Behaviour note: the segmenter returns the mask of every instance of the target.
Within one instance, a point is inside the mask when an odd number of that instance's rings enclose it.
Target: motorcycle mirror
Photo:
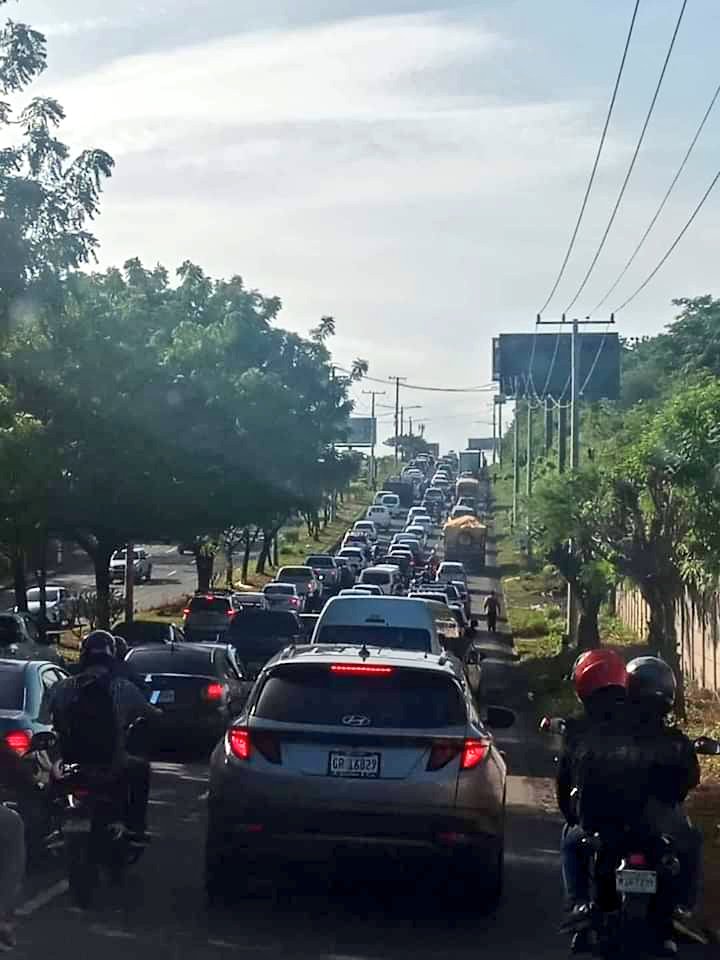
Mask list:
[[[711,756],[720,755],[720,741],[713,738],[703,736],[694,741],[694,747],[697,754]]]
[[[563,718],[557,717],[554,718],[544,717],[539,724],[539,728],[542,732],[561,735],[565,733],[567,726],[566,722]]]

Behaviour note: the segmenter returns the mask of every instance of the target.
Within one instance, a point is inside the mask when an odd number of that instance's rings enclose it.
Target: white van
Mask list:
[[[425,601],[400,597],[361,596],[355,597],[345,596],[332,598],[326,605],[319,617],[313,633],[312,643],[362,645],[395,649],[418,650],[441,655],[443,649],[439,640],[434,616]]]
[[[399,566],[391,564],[384,564],[375,566],[368,567],[361,573],[358,582],[360,586],[365,584],[376,585],[380,587],[384,595],[389,596],[394,596],[399,594],[402,588],[402,583],[401,572]]]
[[[405,512],[402,507],[399,495],[388,492],[383,494],[380,502],[383,506],[387,507],[390,512],[392,518],[396,518],[404,516]]]
[[[386,530],[390,528],[391,524],[391,515],[389,509],[383,505],[373,505],[368,508],[366,515],[367,519],[375,524],[376,529],[381,530]]]

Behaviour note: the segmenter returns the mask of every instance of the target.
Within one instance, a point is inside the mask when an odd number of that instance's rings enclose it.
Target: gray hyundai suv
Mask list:
[[[221,897],[252,873],[253,864],[291,859],[326,860],[339,849],[373,847],[425,852],[457,864],[472,874],[469,880],[490,901],[499,898],[502,885],[506,767],[488,726],[509,727],[515,716],[499,706],[487,709],[487,721],[481,720],[468,692],[445,656],[413,651],[319,645],[287,648],[267,663],[259,676],[242,713],[216,747],[211,759],[206,855],[206,886],[210,899]]]

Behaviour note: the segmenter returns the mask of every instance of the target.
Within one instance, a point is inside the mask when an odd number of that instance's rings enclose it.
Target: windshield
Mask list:
[[[269,584],[264,589],[264,593],[270,595],[294,595],[296,591],[294,585],[288,584]]]
[[[322,625],[315,638],[317,642],[322,643],[376,646],[385,648],[431,652],[432,648],[430,632],[421,629],[370,624],[349,625],[345,624],[328,624]]]
[[[309,580],[313,578],[313,571],[307,567],[287,567],[281,569],[278,574],[281,579],[293,581],[300,580]]]
[[[319,567],[332,567],[334,564],[333,558],[328,556],[320,555],[322,556],[312,556],[308,558],[307,563],[308,566]]]
[[[281,668],[268,679],[262,689],[255,710],[255,716],[277,722],[341,726],[346,716],[368,717],[368,726],[402,729],[432,729],[464,725],[467,719],[462,698],[455,684],[447,677],[427,674],[422,671],[398,670],[389,676],[371,677],[337,676],[326,668]]]
[[[127,550],[118,551],[114,554],[112,559],[116,561],[120,560],[125,561],[127,558]],[[133,551],[132,556],[132,560],[140,560],[140,555],[137,551]]]

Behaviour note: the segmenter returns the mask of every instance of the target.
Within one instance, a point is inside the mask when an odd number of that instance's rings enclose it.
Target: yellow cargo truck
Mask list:
[[[487,527],[475,517],[467,516],[449,520],[444,527],[444,559],[453,562],[462,562],[468,572],[480,573],[485,566],[486,560]]]

